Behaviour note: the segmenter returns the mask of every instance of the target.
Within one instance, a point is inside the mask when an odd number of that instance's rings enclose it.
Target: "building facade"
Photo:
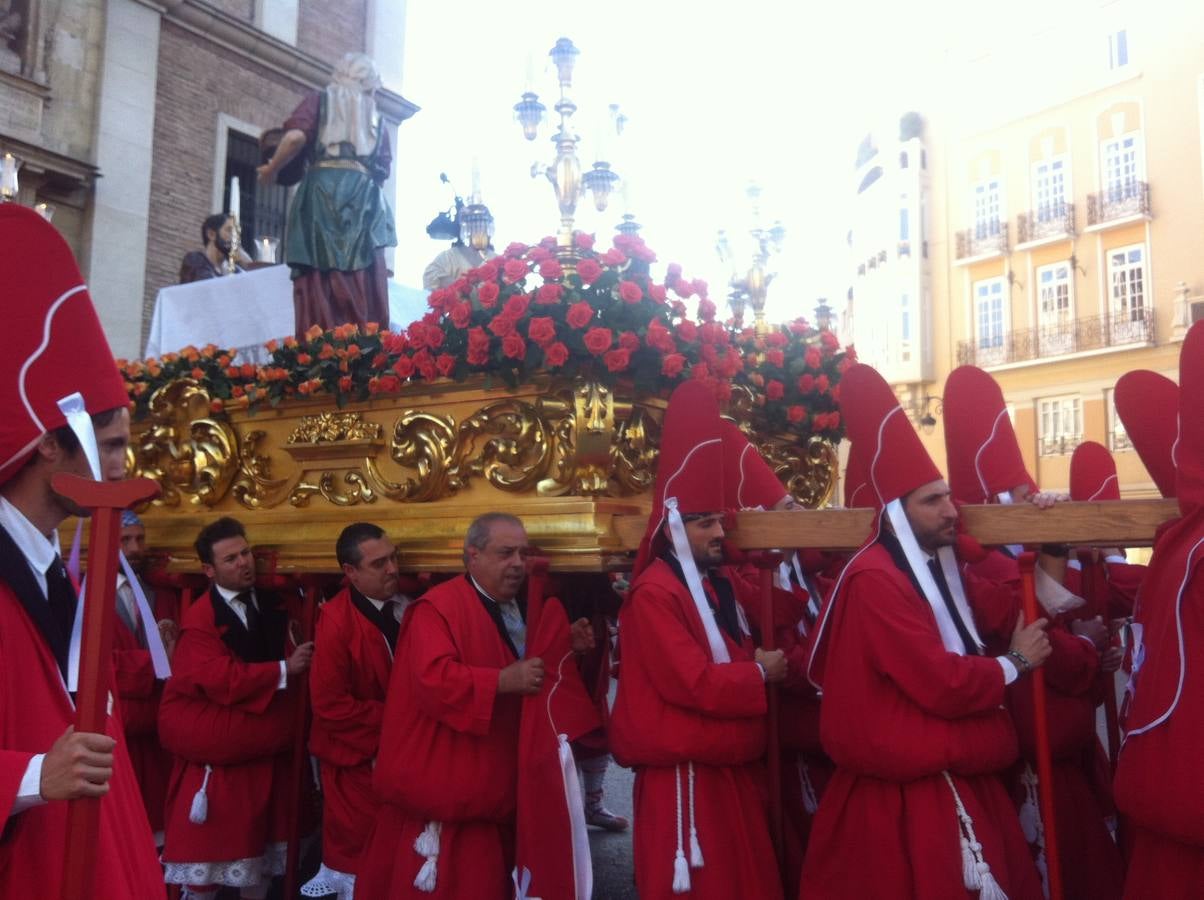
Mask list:
[[[281,235],[287,198],[283,187],[258,188],[254,176],[260,134],[281,124],[305,94],[328,83],[333,64],[348,51],[366,52],[376,58],[384,83],[377,105],[397,156],[397,128],[416,108],[400,96],[405,0],[10,0],[3,34],[7,55],[0,55],[0,150],[21,158],[19,202],[53,204],[55,223],[76,252],[114,351],[120,356],[140,356],[157,290],[176,281],[182,255],[201,246],[201,222],[212,213],[228,209],[230,177],[239,176],[244,244],[250,248],[253,237]]]
[[[1177,379],[1178,347],[1190,323],[1204,314],[1204,11],[1196,7],[1090,2],[1051,10],[1039,29],[1008,32],[991,51],[950,55],[945,97],[934,105],[927,137],[932,174],[931,256],[934,364],[917,383],[888,374],[937,459],[943,458],[943,425],[938,414],[944,379],[955,365],[972,364],[991,372],[1004,391],[1029,468],[1044,489],[1067,488],[1070,456],[1081,440],[1096,440],[1113,450],[1125,496],[1150,496],[1156,493],[1115,414],[1111,392],[1118,376],[1132,369],[1147,368]],[[859,323],[861,294],[859,274],[853,288]]]

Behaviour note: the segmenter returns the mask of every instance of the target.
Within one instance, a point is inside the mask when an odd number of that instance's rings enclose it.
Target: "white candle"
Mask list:
[[[237,220],[239,218],[241,205],[239,177],[235,176],[231,178],[229,197],[229,214]]]

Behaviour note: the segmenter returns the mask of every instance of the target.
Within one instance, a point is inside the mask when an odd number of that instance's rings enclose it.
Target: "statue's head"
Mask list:
[[[375,63],[371,57],[362,53],[351,52],[344,55],[335,68],[332,81],[339,86],[356,90],[369,94],[379,88],[381,83],[379,73]]]

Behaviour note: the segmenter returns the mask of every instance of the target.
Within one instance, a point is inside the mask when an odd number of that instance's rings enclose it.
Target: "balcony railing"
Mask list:
[[[1130,312],[1115,313],[1070,321],[1063,324],[1011,331],[991,338],[958,342],[958,362],[984,368],[1153,341],[1154,337],[1154,320],[1152,310],[1143,309]]]
[[[1073,203],[1061,202],[1019,214],[1017,218],[1017,240],[1019,244],[1056,237],[1071,236],[1075,234],[1075,208]]]
[[[993,232],[990,228],[981,228],[967,229],[956,233],[956,260],[967,259],[997,253],[1002,254],[1007,253],[1009,248],[1008,235],[1008,224],[1004,222],[998,224],[998,230]]]
[[[1141,215],[1151,216],[1150,190],[1149,183],[1142,181],[1132,181],[1122,184],[1114,185],[1103,191],[1088,195],[1087,216],[1087,223],[1089,227],[1120,219]]]
[[[1039,439],[1039,456],[1065,455],[1071,454],[1082,442],[1083,438],[1082,434],[1065,434],[1053,436],[1043,437]]]

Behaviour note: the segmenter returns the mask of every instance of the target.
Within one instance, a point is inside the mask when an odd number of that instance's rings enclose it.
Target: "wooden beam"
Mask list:
[[[1030,504],[966,506],[961,509],[968,531],[985,545],[1056,543],[1128,547],[1152,544],[1157,526],[1179,514],[1177,501],[1160,499],[1061,503],[1045,511]],[[729,535],[740,549],[764,549],[782,547],[841,550],[853,550],[862,544],[872,529],[873,511],[866,509],[826,509],[806,512],[739,512],[736,527]],[[615,516],[614,526],[622,548],[636,550],[648,522],[641,516]]]

